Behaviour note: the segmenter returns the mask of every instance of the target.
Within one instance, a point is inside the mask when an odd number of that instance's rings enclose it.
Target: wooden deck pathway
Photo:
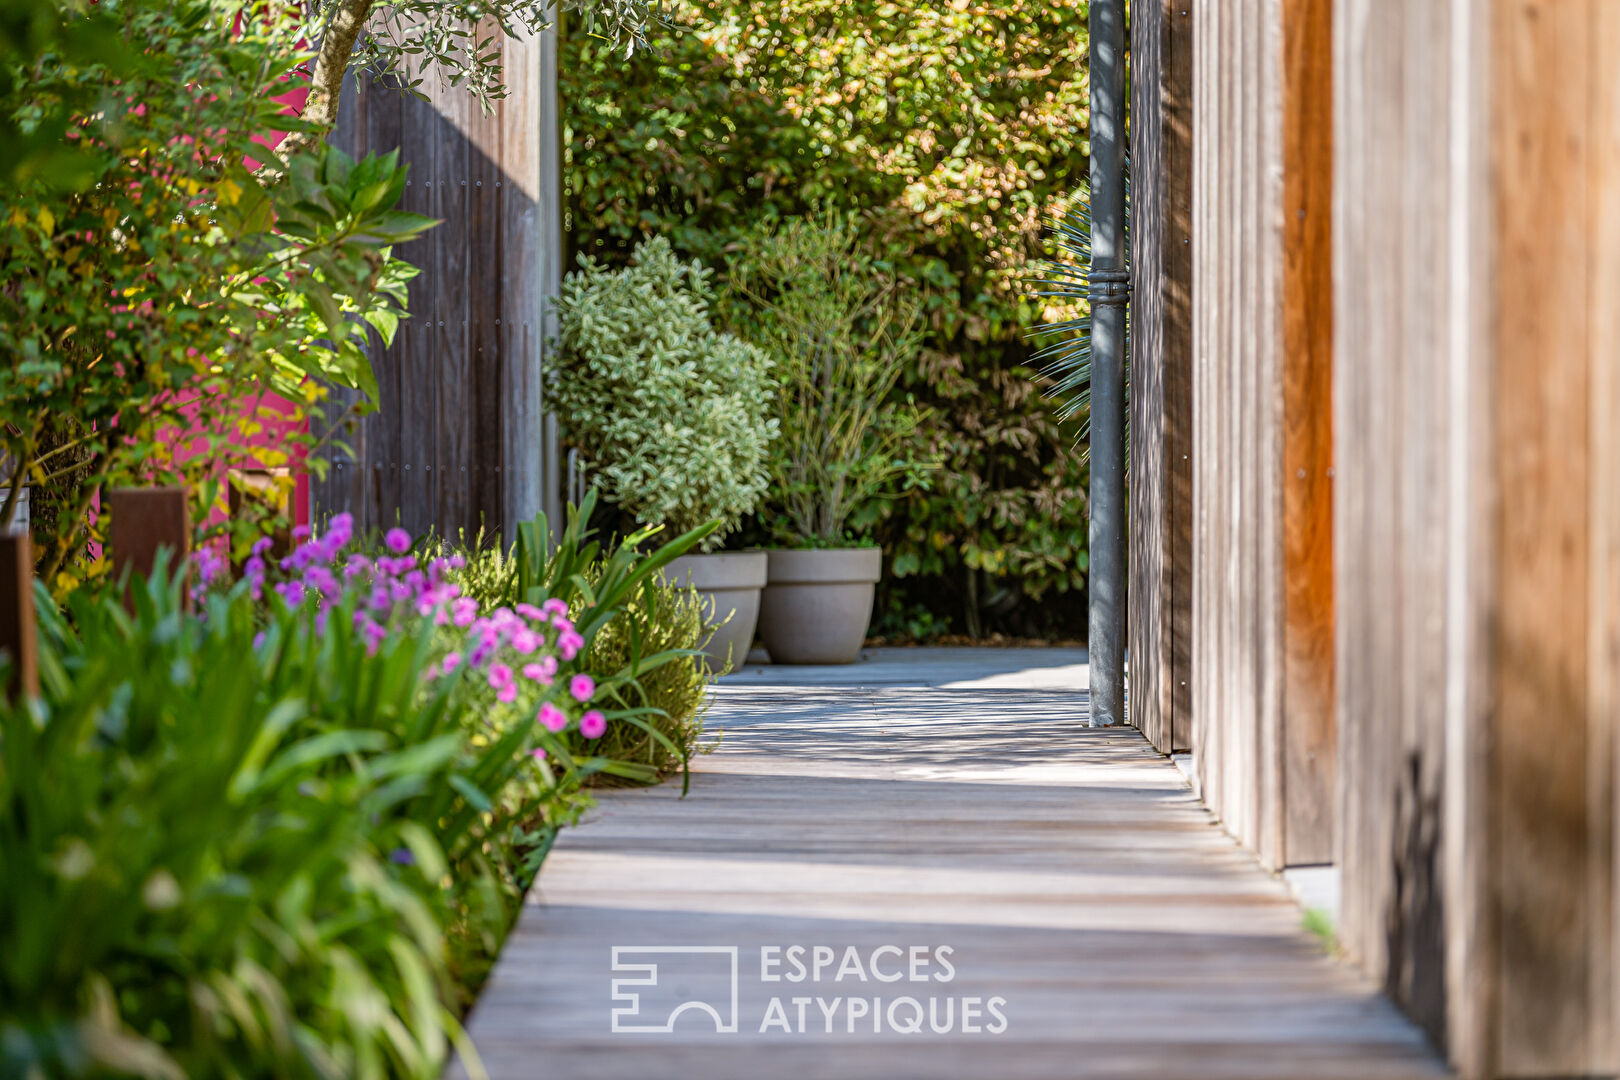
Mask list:
[[[1221,832],[1171,765],[1132,731],[1082,729],[1085,695],[1064,689],[1084,670],[1038,667],[1081,658],[1054,652],[885,652],[877,663],[839,671],[742,672],[720,686],[711,719],[725,730],[720,750],[700,760],[688,799],[674,785],[605,794],[586,824],[568,831],[552,853],[471,1021],[471,1034],[494,1080],[937,1080],[1275,1078],[1365,1080],[1447,1075],[1414,1027],[1344,966],[1322,955],[1283,888]],[[805,980],[793,982],[787,947],[804,946]],[[670,1032],[620,1029],[661,1026],[688,1000],[709,1004],[680,1011]],[[657,984],[633,985],[656,967]]]

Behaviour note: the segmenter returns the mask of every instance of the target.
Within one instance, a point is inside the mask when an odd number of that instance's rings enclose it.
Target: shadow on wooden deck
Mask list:
[[[758,677],[720,686],[712,717],[725,730],[720,750],[700,760],[689,799],[674,787],[606,793],[588,823],[567,833],[550,858],[473,1017],[470,1030],[491,1076],[504,1080],[837,1078],[841,1080],[1079,1078],[1365,1078],[1445,1076],[1420,1034],[1365,982],[1321,952],[1284,890],[1216,827],[1174,768],[1132,731],[1085,729],[1083,692],[1006,687],[1006,671],[972,689],[876,682],[813,686],[802,672],[775,686]],[[948,685],[973,684],[971,659],[932,656]],[[773,967],[769,947],[805,946],[802,982],[784,951]],[[662,1025],[685,1001],[712,1006],[681,1012],[668,1033],[612,1029]],[[655,965],[657,985],[633,982]]]

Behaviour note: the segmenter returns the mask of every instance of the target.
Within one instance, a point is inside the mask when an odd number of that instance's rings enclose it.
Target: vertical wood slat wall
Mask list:
[[[1325,862],[1332,858],[1336,740],[1332,711],[1331,448],[1330,135],[1331,59],[1323,30],[1331,21],[1330,0],[1201,0],[1191,5],[1194,37],[1193,138],[1192,742],[1201,794],[1228,830],[1270,867]]]
[[[431,72],[420,87],[430,99],[423,101],[368,79],[346,85],[334,142],[354,155],[398,149],[411,170],[401,208],[438,218],[442,223],[397,253],[422,272],[409,285],[408,313],[391,348],[371,353],[379,387],[378,411],[336,434],[354,450],[353,459],[331,447],[327,477],[311,482],[315,516],[349,510],[363,529],[401,524],[414,533],[507,532],[542,509],[556,513],[555,438],[547,440],[540,369],[549,316],[545,300],[556,293],[561,274],[560,169],[555,91],[556,32],[508,39],[492,26],[510,94],[487,116],[464,88],[441,86]],[[357,396],[337,388],[326,408],[330,424]]]
[[[1163,753],[1191,748],[1191,689],[1192,485],[1191,288],[1192,30],[1188,0],[1149,0],[1135,6],[1131,27],[1132,295],[1130,347],[1130,528],[1129,637],[1130,671],[1129,720]]]
[[[1452,316],[1449,274],[1455,227],[1447,181],[1453,154],[1447,96],[1437,90],[1452,78],[1445,3],[1358,2],[1340,3],[1335,31],[1339,150],[1335,179],[1337,504],[1335,510],[1339,610],[1337,684],[1341,747],[1341,939],[1348,953],[1373,972],[1430,1033],[1442,1035],[1444,962],[1438,818],[1444,772],[1445,660],[1448,646],[1446,443],[1453,375],[1443,360]]]
[[[1335,174],[1337,695],[1341,741],[1342,944],[1441,1040],[1466,1077],[1612,1075],[1620,1070],[1616,992],[1616,724],[1620,722],[1620,67],[1620,8],[1606,0],[1340,0],[1335,26],[1336,126],[1340,147]]]

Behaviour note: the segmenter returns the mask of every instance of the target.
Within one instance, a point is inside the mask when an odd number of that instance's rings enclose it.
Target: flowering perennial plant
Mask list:
[[[433,659],[424,667],[423,678],[434,689],[459,690],[488,709],[474,710],[491,729],[505,730],[515,709],[534,719],[542,745],[574,727],[589,741],[607,732],[608,716],[590,704],[599,696],[596,677],[574,669],[584,663],[585,638],[569,617],[568,603],[556,598],[482,610],[478,599],[466,595],[451,577],[465,565],[464,555],[420,552],[404,528],[389,529],[377,554],[354,550],[353,518],[345,512],[334,516],[318,536],[303,526],[295,532],[296,549],[274,565],[268,558],[269,538],[255,543],[242,574],[255,600],[273,593],[289,610],[311,605],[319,632],[334,615],[348,619],[373,656],[392,635],[412,633],[425,618],[435,626]],[[537,763],[548,760],[544,752],[533,755]]]

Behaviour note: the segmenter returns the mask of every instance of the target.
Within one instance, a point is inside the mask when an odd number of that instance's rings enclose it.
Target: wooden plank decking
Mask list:
[[[1084,694],[1048,688],[1073,677],[1016,671],[1058,655],[917,652],[847,672],[736,675],[718,690],[712,720],[725,729],[721,749],[701,761],[688,799],[676,786],[606,793],[587,824],[567,832],[548,861],[471,1021],[471,1035],[495,1080],[749,1080],[832,1077],[844,1080],[1079,1078],[1402,1078],[1446,1075],[1415,1029],[1348,969],[1323,955],[1284,890],[1218,828],[1173,767],[1131,729],[1083,729]],[[712,1017],[691,1009],[666,1033],[613,1032],[614,980],[636,978],[629,965],[657,963],[660,985],[619,989],[642,997],[620,1024],[659,1023],[682,1001],[701,997],[728,1019],[728,954],[637,953],[649,946],[737,947],[737,1031],[721,1033]],[[761,982],[761,946],[826,946],[841,965],[852,945],[867,982],[826,967],[819,982]],[[951,1032],[896,1033],[915,1013],[900,998],[913,997]],[[963,1030],[962,1003],[980,998],[978,1032]],[[925,948],[919,982],[894,959]],[[998,1034],[987,1001],[998,996],[1007,1026]],[[777,997],[786,1021],[760,1030]],[[934,958],[948,945],[952,978]],[[850,997],[866,1001],[850,1029]],[[873,1031],[872,998],[884,1016]],[[871,968],[901,981],[877,982]]]

